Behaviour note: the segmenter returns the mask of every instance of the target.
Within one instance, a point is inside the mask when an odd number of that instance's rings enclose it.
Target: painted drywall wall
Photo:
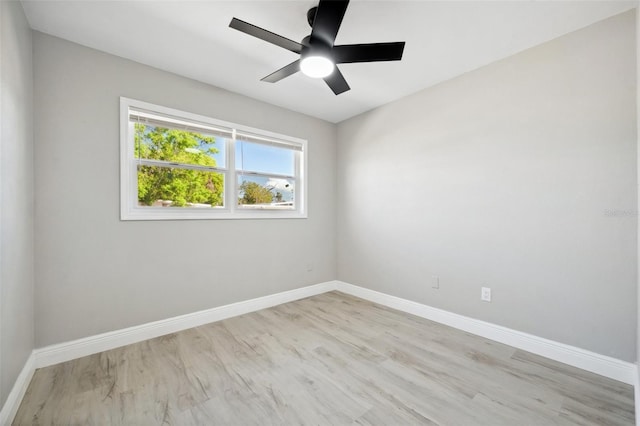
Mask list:
[[[632,10],[351,119],[338,125],[337,211],[338,279],[376,290],[632,362],[636,360],[636,229],[637,225],[635,24]],[[492,303],[480,301],[481,285],[493,289]],[[434,289],[434,276],[438,276],[440,289]]]
[[[638,248],[638,257],[636,261],[637,285],[637,308],[636,312],[637,322],[636,333],[637,337],[636,360],[636,370],[637,376],[635,388],[635,409],[636,425],[640,426],[640,340],[640,227],[639,225],[637,238]],[[636,24],[636,99],[637,152],[637,164],[640,164],[640,7],[636,7],[635,12],[636,16],[635,20]],[[638,167],[637,185],[638,195],[638,203],[636,211],[636,219],[640,214],[640,167]]]
[[[36,343],[39,347],[262,296],[334,279],[336,275],[335,240],[335,125],[260,102],[188,79],[39,33],[34,33],[36,176]],[[308,140],[308,219],[169,221],[119,221],[119,96],[136,99]]]
[[[0,3],[1,26],[0,105],[1,136],[0,141],[0,362],[0,407],[4,405],[6,399],[34,346],[33,293],[34,270],[33,225],[34,218],[33,161],[33,83],[31,33],[20,3],[15,1],[4,2]]]

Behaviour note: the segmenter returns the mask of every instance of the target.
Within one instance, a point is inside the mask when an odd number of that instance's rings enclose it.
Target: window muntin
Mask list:
[[[305,188],[304,172],[306,168],[305,157],[306,141],[254,129],[121,97],[121,219],[126,220],[169,219],[250,218],[306,217]]]

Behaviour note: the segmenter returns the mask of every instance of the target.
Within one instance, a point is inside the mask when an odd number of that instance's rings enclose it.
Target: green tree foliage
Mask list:
[[[188,203],[198,203],[216,206],[223,205],[223,175],[219,173],[177,168],[144,165],[138,167],[138,198],[140,203],[144,205],[152,205],[159,200],[171,201],[173,206],[184,206]],[[158,160],[176,163],[216,167],[216,161],[211,155],[219,152],[215,147],[215,138],[187,131],[135,124],[135,152],[136,158]]]
[[[271,203],[273,200],[273,194],[269,189],[262,186],[255,182],[248,181],[244,181],[240,186],[240,192],[243,194],[241,198],[239,198],[239,204],[256,204]]]

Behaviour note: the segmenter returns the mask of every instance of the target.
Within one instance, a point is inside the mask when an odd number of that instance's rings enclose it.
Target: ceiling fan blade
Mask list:
[[[331,75],[324,78],[324,80],[334,93],[336,96],[346,91],[350,90],[350,88],[344,77],[338,68],[336,67]]]
[[[267,82],[274,83],[299,71],[300,69],[300,60],[297,60],[261,79],[261,81]]]
[[[405,42],[391,42],[389,43],[355,44],[351,45],[346,45],[334,46],[332,50],[332,55],[334,59],[335,63],[376,62],[377,61],[392,61],[401,60],[403,53]]]
[[[320,0],[313,23],[310,41],[310,45],[319,44],[331,47],[334,43],[349,2],[348,0],[335,1],[333,0]]]
[[[236,18],[232,18],[229,27],[237,30],[270,43],[296,53],[300,54],[303,46],[299,43],[284,37]]]

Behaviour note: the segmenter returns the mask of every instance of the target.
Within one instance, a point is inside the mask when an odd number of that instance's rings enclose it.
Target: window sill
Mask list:
[[[195,209],[187,211],[169,208],[145,208],[144,210],[140,209],[136,209],[129,211],[121,211],[121,221],[171,220],[223,220],[266,219],[306,219],[308,214],[295,211],[272,210],[262,209],[238,209],[233,212],[223,209],[211,211],[212,210]]]

